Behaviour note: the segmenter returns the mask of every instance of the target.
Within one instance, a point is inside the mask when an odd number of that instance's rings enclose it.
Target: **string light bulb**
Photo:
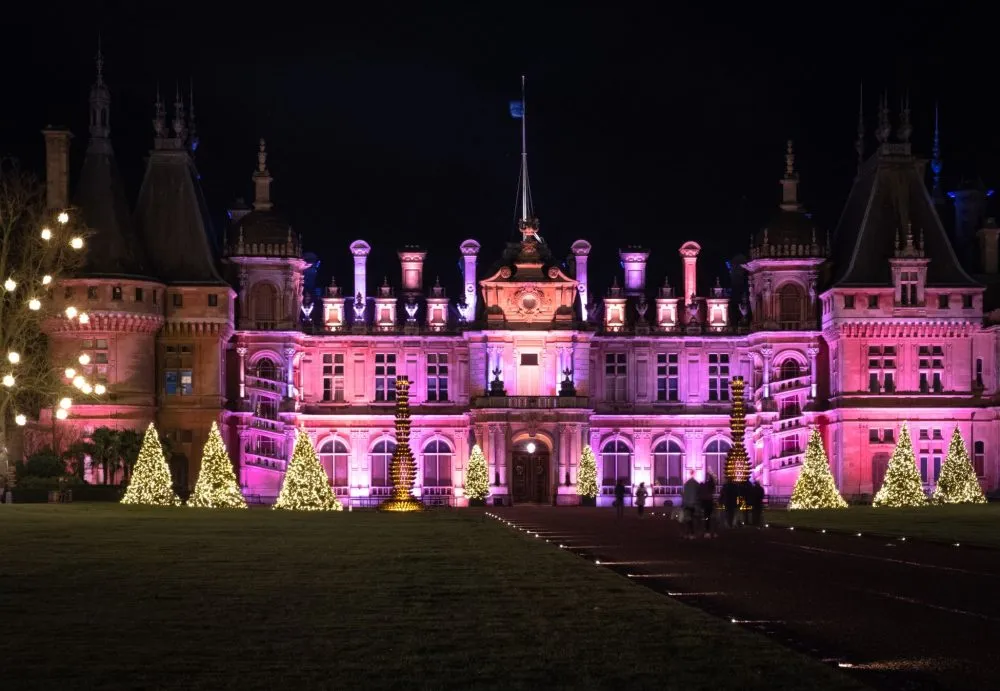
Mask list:
[[[104,395],[107,389],[104,384],[99,383],[94,386],[94,392],[98,395]]]
[[[68,319],[74,319],[77,315],[77,310],[74,306],[70,306],[65,309],[65,313]]]
[[[63,397],[59,402],[59,408],[67,410],[71,408],[72,404],[72,399],[68,397]]]
[[[83,248],[84,242],[82,237],[77,236],[70,240],[70,245],[72,249],[78,250]]]
[[[41,307],[41,303],[39,299],[35,298],[31,298],[28,302],[28,306],[30,310],[34,311],[38,311]]]
[[[17,286],[16,281],[12,278],[8,278],[4,283],[4,287],[6,291],[11,292],[15,290]]]
[[[65,420],[68,416],[68,411],[63,408],[58,408],[55,413],[56,417],[60,420]]]
[[[90,364],[90,356],[86,353],[82,353],[78,358],[79,363],[84,366]]]
[[[66,378],[72,380],[76,375],[75,369],[71,367],[67,367],[64,372]]]
[[[41,229],[41,238],[45,241],[51,240],[52,236],[52,231],[46,227]]]
[[[9,351],[8,354],[8,361],[12,364],[18,364],[20,361],[20,354],[15,351]]]
[[[15,384],[15,380],[14,376],[10,374],[5,374],[2,380],[3,385],[9,388],[13,387]]]
[[[78,374],[73,377],[72,383],[76,388],[81,389],[85,383],[85,378],[81,375]]]
[[[86,313],[81,313],[79,316],[79,323],[82,324],[88,324],[89,322],[89,315]]]
[[[26,415],[20,413],[15,415],[15,423],[19,426],[24,426],[27,421]]]
[[[57,219],[59,223],[64,225],[68,223],[69,219],[68,213],[64,211],[59,214]]]
[[[93,390],[92,386],[88,383],[84,383],[81,389],[82,392],[87,395],[91,394]]]
[[[47,285],[51,284],[52,280],[52,276],[47,274],[42,277],[42,283],[43,285]]]

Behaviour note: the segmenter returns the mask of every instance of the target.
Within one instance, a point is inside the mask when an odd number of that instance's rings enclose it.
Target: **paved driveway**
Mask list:
[[[632,510],[620,521],[610,509],[518,506],[490,512],[526,530],[524,539],[549,539],[556,550],[560,544],[603,568],[610,568],[651,588],[744,626],[762,631],[792,647],[851,669],[868,683],[891,689],[975,689],[1000,687],[1000,552],[906,541],[818,533],[799,530],[742,528],[723,532],[717,539],[683,540],[681,525],[659,512],[639,519]]]

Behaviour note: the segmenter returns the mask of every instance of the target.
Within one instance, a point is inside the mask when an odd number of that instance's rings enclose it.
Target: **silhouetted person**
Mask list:
[[[720,498],[724,508],[726,525],[730,528],[735,527],[735,518],[738,505],[739,493],[737,484],[728,479],[722,486],[720,492]]]
[[[700,486],[692,471],[691,475],[683,487],[682,500],[682,508],[686,525],[688,529],[687,534],[684,536],[689,539],[694,538],[695,518],[699,503],[699,498]]]
[[[761,527],[762,523],[762,511],[765,498],[765,491],[763,487],[759,482],[751,481],[750,487],[748,493],[750,497],[751,524],[757,527]]]
[[[706,473],[706,478],[699,488],[699,501],[704,518],[705,538],[716,537],[712,528],[712,524],[715,496],[715,482],[714,478],[710,473]]]
[[[615,487],[615,503],[617,518],[621,519],[623,516],[624,506],[624,502],[626,494],[626,488],[622,480],[619,479]]]
[[[648,492],[643,481],[641,482],[636,492],[636,503],[639,517],[643,516],[645,502],[648,495]]]

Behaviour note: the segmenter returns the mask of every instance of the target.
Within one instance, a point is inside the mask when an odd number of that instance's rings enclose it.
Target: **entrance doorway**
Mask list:
[[[512,453],[512,498],[515,503],[548,503],[552,500],[549,491],[549,479],[550,457],[547,447],[543,444],[533,441],[528,441],[518,445]]]

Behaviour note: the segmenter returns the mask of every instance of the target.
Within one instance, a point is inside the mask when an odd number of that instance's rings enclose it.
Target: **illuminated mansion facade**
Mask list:
[[[650,248],[617,247],[623,271],[609,287],[587,282],[591,243],[580,239],[569,248],[549,248],[530,213],[521,214],[520,233],[494,264],[471,239],[450,250],[463,262],[462,282],[431,284],[423,274],[424,248],[400,247],[398,282],[377,284],[368,269],[371,237],[343,247],[354,256],[353,281],[306,291],[310,267],[297,234],[273,207],[265,142],[258,145],[253,204],[230,209],[224,231],[216,235],[195,172],[195,118],[178,97],[168,126],[163,103],[155,107],[154,144],[137,202],[129,205],[122,194],[110,138],[109,95],[100,75],[91,93],[91,137],[74,201],[95,231],[85,272],[65,284],[65,298],[84,302],[92,320],[53,333],[54,349],[86,348],[116,397],[104,404],[75,407],[71,421],[83,436],[99,425],[141,427],[153,420],[172,441],[172,469],[178,485],[191,487],[210,423],[220,421],[245,494],[266,502],[277,496],[297,428],[308,430],[336,493],[363,506],[389,494],[396,377],[411,380],[412,446],[418,469],[415,493],[430,501],[462,505],[466,465],[472,446],[479,443],[488,459],[493,498],[501,501],[575,504],[579,459],[586,444],[597,454],[604,503],[619,478],[632,488],[644,481],[657,504],[674,501],[688,476],[720,478],[729,447],[730,380],[738,375],[747,381],[747,448],[756,476],[774,497],[791,494],[811,427],[820,428],[836,480],[844,495],[872,494],[879,486],[901,423],[908,420],[924,482],[933,487],[953,426],[960,426],[985,488],[998,486],[998,331],[985,316],[998,261],[996,224],[986,219],[987,191],[971,186],[950,200],[925,183],[924,162],[911,152],[907,111],[894,130],[881,112],[876,152],[862,160],[835,232],[818,229],[800,202],[792,147],[788,146],[780,207],[771,221],[752,237],[744,288],[729,290],[700,274],[698,241],[656,251],[678,252],[679,285],[646,274]],[[53,207],[69,206],[67,133],[46,131],[49,199]],[[957,237],[980,248],[968,260],[955,253]],[[956,229],[945,229],[947,213],[955,213]],[[605,257],[611,248],[595,246],[595,257]]]

